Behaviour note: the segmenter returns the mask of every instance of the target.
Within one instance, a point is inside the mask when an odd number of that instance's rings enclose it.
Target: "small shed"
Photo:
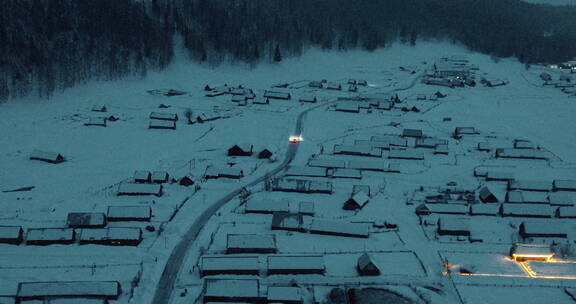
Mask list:
[[[248,143],[238,143],[229,148],[227,154],[229,156],[251,156],[253,153],[253,145]]]
[[[168,129],[175,130],[176,128],[176,122],[171,120],[163,120],[151,119],[149,122],[149,129]]]
[[[152,174],[151,178],[153,183],[161,184],[169,181],[169,174],[165,171],[154,171]]]
[[[254,98],[252,102],[253,104],[268,105],[270,102],[271,101],[267,98],[259,97],[261,98]]]
[[[148,117],[152,120],[163,120],[174,121],[174,122],[178,120],[178,115],[173,113],[167,113],[151,112],[150,116]]]
[[[127,221],[139,221],[150,222],[152,215],[152,209],[148,206],[140,206],[137,205],[133,206],[108,206],[107,217],[108,221],[112,222]]]
[[[567,238],[567,232],[565,228],[557,223],[551,222],[522,222],[519,228],[519,232],[520,236],[524,238],[537,237],[541,238],[545,237],[558,238]]]
[[[345,201],[343,208],[345,210],[357,210],[361,209],[368,203],[370,199],[368,195],[363,191],[360,191],[352,196],[352,197]]]
[[[100,228],[106,226],[106,217],[104,213],[99,213],[77,212],[68,213],[67,220],[67,226],[71,228]]]
[[[237,275],[258,275],[260,270],[260,264],[257,256],[204,256],[201,258],[200,271],[202,276],[230,274]]]
[[[162,196],[163,192],[163,186],[160,184],[147,184],[133,183],[123,182],[119,184],[117,195],[120,196],[126,195],[127,196],[142,196],[149,195]]]
[[[260,294],[259,280],[255,279],[208,279],[204,281],[204,286],[203,299],[204,303],[215,302],[254,303],[259,303],[266,302]]]
[[[499,201],[495,194],[492,191],[488,186],[483,186],[479,191],[479,199],[484,203],[498,203]]]
[[[272,148],[263,148],[258,154],[258,158],[261,159],[267,159],[271,158],[274,154],[274,153]]]
[[[94,105],[91,110],[91,111],[96,112],[107,112],[107,107],[104,105]]]
[[[292,96],[291,95],[291,94],[286,92],[270,91],[266,90],[268,91],[265,91],[263,96],[266,98],[273,99],[290,100]]]
[[[372,258],[368,253],[363,253],[358,259],[357,263],[357,267],[356,267],[359,275],[362,276],[376,276],[380,275],[380,269]]]
[[[213,121],[221,118],[222,117],[218,114],[214,112],[205,112],[196,117],[196,121],[199,123],[205,123],[203,122]]]
[[[453,218],[443,217],[438,219],[437,226],[437,231],[438,235],[466,236],[471,236],[470,223],[470,219],[462,217],[458,218]]]
[[[323,88],[323,83],[320,81],[310,81],[308,85],[309,87],[314,88]]]
[[[152,175],[150,171],[141,170],[137,170],[134,174],[134,182],[137,183],[150,183],[152,180]]]
[[[277,253],[277,248],[275,235],[271,234],[228,234],[227,237],[226,253],[230,254],[243,253]]]
[[[457,139],[460,138],[465,135],[476,135],[480,133],[473,127],[457,127],[454,129],[453,136],[453,137]]]
[[[97,126],[106,127],[106,118],[100,117],[90,117],[86,123],[83,125],[88,126]]]
[[[0,226],[0,243],[18,245],[22,242],[23,238],[23,230],[21,226]]]
[[[287,212],[274,212],[271,225],[271,230],[279,230],[298,231],[302,231],[303,219],[302,214],[291,213]]]
[[[64,244],[70,244],[74,243],[75,239],[75,234],[74,229],[70,228],[36,228],[34,229],[28,229],[26,236],[26,244],[31,245],[41,245]]]
[[[301,96],[299,99],[300,102],[312,103],[316,103],[318,100],[315,96],[309,95],[303,95],[305,96]]]
[[[59,153],[53,152],[49,152],[37,150],[34,150],[31,154],[29,158],[32,160],[38,160],[50,163],[56,164],[64,162],[65,160],[64,156]]]
[[[408,137],[419,138],[423,137],[423,131],[419,129],[404,129],[402,135],[402,137]]]
[[[319,255],[286,256],[276,255],[267,256],[268,268],[268,275],[283,274],[318,274],[323,275],[325,271],[325,265],[323,256]]]
[[[327,84],[326,89],[329,90],[341,90],[342,88],[342,87],[339,83],[331,82]]]
[[[296,304],[303,304],[303,298],[301,293],[300,288],[296,287],[280,286],[269,286],[267,293],[267,302],[270,303]]]

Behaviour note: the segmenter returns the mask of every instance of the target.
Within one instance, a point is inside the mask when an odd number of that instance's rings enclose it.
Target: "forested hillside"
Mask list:
[[[515,56],[522,62],[555,62],[567,60],[576,56],[576,8],[529,4],[516,0],[226,0],[9,0],[0,5],[0,99],[14,98],[33,93],[48,97],[55,90],[67,88],[88,79],[116,79],[129,74],[142,75],[150,68],[163,68],[170,63],[173,53],[173,39],[175,34],[183,35],[185,47],[193,59],[215,65],[228,60],[236,60],[254,63],[265,61],[278,61],[287,56],[296,56],[309,46],[343,50],[355,48],[374,50],[396,42],[414,45],[420,39],[446,39],[464,44],[473,50],[501,57]]]

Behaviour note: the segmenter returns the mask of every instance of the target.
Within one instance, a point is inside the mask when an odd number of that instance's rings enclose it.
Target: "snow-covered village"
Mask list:
[[[501,58],[469,49],[465,45],[441,40],[423,40],[411,45],[397,43],[374,50],[329,50],[312,47],[298,56],[286,56],[268,65],[223,64],[216,67],[191,61],[177,37],[172,63],[161,70],[114,80],[93,79],[53,94],[49,99],[26,95],[0,104],[0,304],[176,304],[215,303],[360,304],[378,303],[419,304],[576,303],[576,61],[526,64],[515,57]]]

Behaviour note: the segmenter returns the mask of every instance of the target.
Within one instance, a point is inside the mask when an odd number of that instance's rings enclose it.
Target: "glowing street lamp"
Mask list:
[[[294,135],[289,137],[289,141],[292,143],[297,143],[303,141],[303,137],[300,135],[296,136]]]

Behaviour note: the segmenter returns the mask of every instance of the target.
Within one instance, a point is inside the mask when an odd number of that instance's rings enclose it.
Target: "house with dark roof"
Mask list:
[[[251,156],[253,153],[253,145],[248,143],[239,143],[234,145],[228,149],[227,154],[229,156]]]
[[[498,198],[496,196],[491,190],[488,186],[483,186],[479,191],[479,199],[484,203],[495,203],[499,202]]]
[[[346,210],[357,210],[361,209],[368,203],[370,199],[368,195],[363,191],[356,192],[358,193],[352,195],[349,199],[344,202],[343,209]]]
[[[360,276],[376,276],[380,275],[380,269],[372,258],[368,253],[363,253],[358,259],[356,267],[357,271]]]

